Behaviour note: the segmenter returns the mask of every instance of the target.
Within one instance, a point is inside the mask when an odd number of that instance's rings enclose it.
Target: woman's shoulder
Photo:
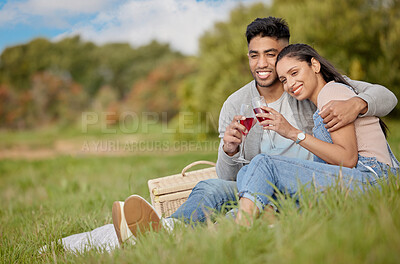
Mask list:
[[[318,100],[317,98],[318,105],[318,109],[320,109],[331,100],[346,100],[355,96],[356,96],[356,94],[351,87],[348,86],[348,85],[332,81],[331,81],[324,86],[318,95]]]

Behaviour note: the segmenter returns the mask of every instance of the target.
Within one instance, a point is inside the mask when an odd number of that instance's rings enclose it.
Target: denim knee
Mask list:
[[[223,190],[228,191],[227,186],[228,182],[224,180],[218,179],[206,179],[208,180],[199,181],[201,182],[197,183],[195,187],[193,188],[192,193],[197,193],[195,194],[201,193],[205,196],[208,197],[212,197],[219,196]]]
[[[180,206],[177,210],[171,217],[174,218],[182,218],[186,223],[195,222],[204,222],[208,215],[212,212],[220,212],[224,205],[232,201],[234,202],[237,200],[235,195],[237,191],[236,186],[236,182],[222,180],[220,179],[209,179],[200,182],[194,187],[186,202]]]
[[[268,159],[270,159],[270,156],[263,154],[258,154],[251,160],[250,164],[243,167],[238,173],[237,178],[238,194],[239,198],[246,198],[254,202],[261,212],[266,204],[270,203],[267,199],[259,195],[257,191],[254,191],[258,188],[252,188],[257,186],[257,187],[261,186],[265,179],[259,179],[261,175],[253,173],[258,169],[260,165],[269,164]],[[263,174],[262,178],[268,176]]]
[[[239,192],[243,186],[244,185],[242,184],[247,182],[246,178],[249,177],[251,177],[251,175],[247,175],[246,171],[247,172],[250,166],[254,166],[254,165],[259,163],[260,160],[262,160],[266,159],[266,155],[264,154],[258,154],[251,160],[250,164],[243,166],[239,171],[237,175],[237,185]]]

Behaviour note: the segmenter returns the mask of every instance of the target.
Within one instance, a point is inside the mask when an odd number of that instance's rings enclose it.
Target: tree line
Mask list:
[[[252,79],[248,65],[245,31],[248,24],[257,17],[275,16],[286,18],[291,31],[291,43],[302,42],[311,45],[350,78],[382,84],[400,96],[400,2],[393,0],[281,0],[273,1],[270,5],[256,4],[249,6],[239,6],[232,11],[227,21],[217,23],[201,36],[199,43],[199,52],[197,56],[185,56],[164,44],[154,41],[145,46],[133,47],[125,43],[115,43],[98,46],[90,42],[82,41],[78,36],[54,42],[39,37],[26,44],[10,47],[4,50],[0,57],[0,128],[33,128],[52,123],[70,124],[80,118],[82,111],[105,111],[117,113],[108,117],[110,123],[118,123],[118,113],[125,111],[147,111],[167,113],[168,120],[179,126],[178,112],[195,112],[194,126],[210,128],[202,131],[215,132],[220,108],[227,97]],[[399,114],[400,106],[391,115]]]

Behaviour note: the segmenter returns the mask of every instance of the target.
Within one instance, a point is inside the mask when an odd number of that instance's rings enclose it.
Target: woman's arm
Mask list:
[[[300,142],[300,145],[330,164],[348,167],[353,167],[357,164],[358,154],[357,142],[355,132],[354,123],[352,123],[331,133],[330,132],[333,144],[318,139],[309,134],[307,134],[305,139]],[[256,114],[270,119],[260,123],[266,129],[275,131],[284,137],[296,141],[297,139],[297,135],[302,131],[292,126],[280,113],[269,107],[263,107],[263,109],[270,113]]]
[[[354,123],[352,123],[335,131],[330,133],[333,143],[333,144],[320,140],[312,136],[307,134],[305,139],[300,142],[299,144],[311,152],[325,161],[330,164],[342,166],[352,168],[356,166],[358,159],[358,154],[357,141],[355,133]],[[297,133],[296,136],[297,139]]]

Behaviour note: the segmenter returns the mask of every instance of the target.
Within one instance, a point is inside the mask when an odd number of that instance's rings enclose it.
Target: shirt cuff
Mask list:
[[[223,150],[223,146],[221,143],[219,150],[221,154],[220,157],[224,163],[231,165],[237,165],[237,162],[233,161],[234,158],[238,158],[239,156],[239,152],[233,155],[234,156],[230,156]]]
[[[373,102],[375,101],[368,95],[366,94],[359,94],[355,97],[358,97],[365,101],[367,104],[367,112],[363,114],[359,114],[360,117],[370,116],[374,116],[376,112],[376,108]]]

